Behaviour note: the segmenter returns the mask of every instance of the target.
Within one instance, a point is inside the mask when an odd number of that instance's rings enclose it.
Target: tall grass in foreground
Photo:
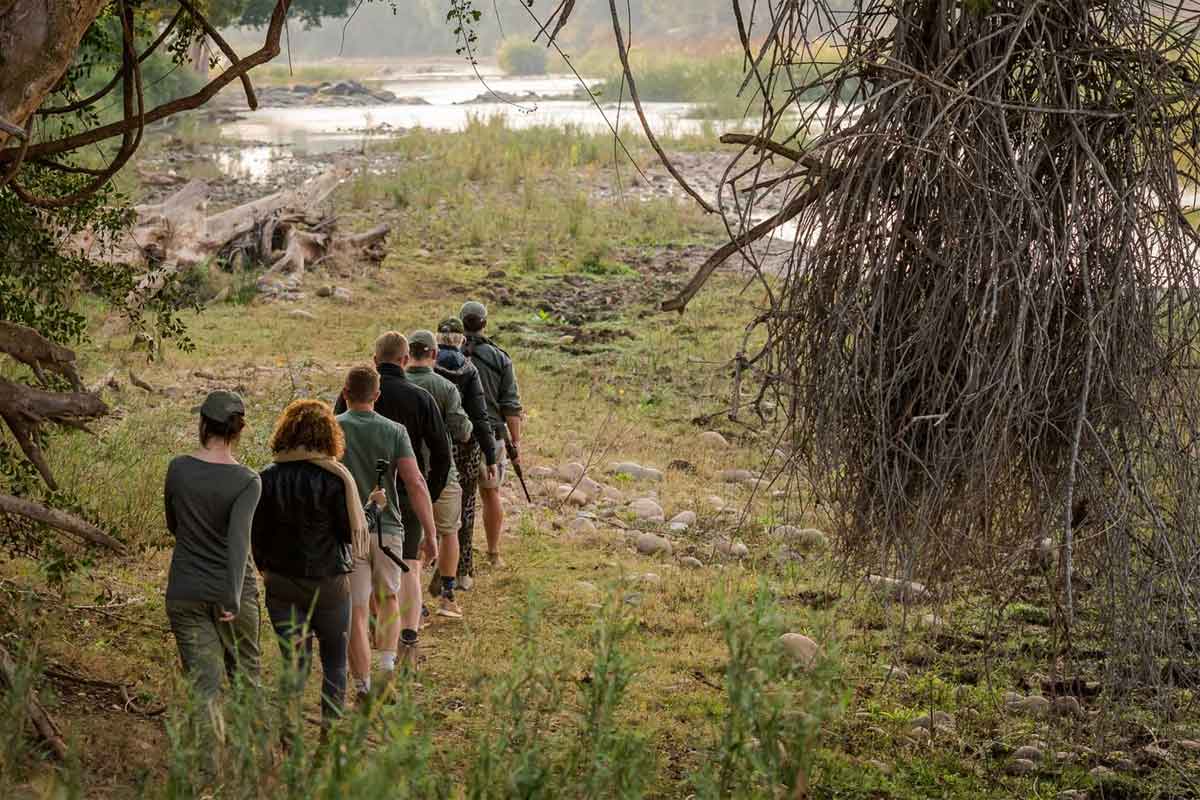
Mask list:
[[[631,606],[619,590],[600,608],[588,636],[589,654],[583,674],[542,623],[542,604],[534,597],[527,605],[508,669],[481,682],[489,686],[470,713],[480,721],[468,745],[447,753],[435,753],[434,726],[402,677],[393,684],[394,693],[352,711],[319,739],[305,720],[316,710],[304,708],[291,667],[258,686],[241,680],[228,690],[220,706],[211,708],[182,692],[168,715],[165,776],[143,788],[143,796],[175,800],[266,798],[285,800],[352,797],[450,798],[550,798],[634,800],[647,795],[657,774],[653,742],[637,730],[623,701],[638,672],[623,647],[637,628]],[[821,725],[835,710],[833,669],[827,661],[808,672],[798,672],[781,653],[776,639],[781,627],[765,588],[754,599],[721,598],[715,622],[730,648],[723,698],[714,722],[715,737],[701,749],[711,755],[693,780],[697,798],[790,796],[807,781]],[[21,699],[37,677],[30,665],[17,685],[0,694],[0,796],[12,796],[29,771],[30,764]],[[64,796],[78,796],[69,780],[58,778]]]

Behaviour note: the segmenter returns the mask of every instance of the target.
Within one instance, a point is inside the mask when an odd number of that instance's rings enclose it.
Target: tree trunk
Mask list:
[[[108,0],[0,0],[0,120],[22,127],[60,80],[73,59],[83,35]],[[0,147],[5,144],[9,136],[0,126]]]

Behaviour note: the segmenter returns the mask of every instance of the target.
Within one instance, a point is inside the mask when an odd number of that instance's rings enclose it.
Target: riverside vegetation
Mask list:
[[[394,226],[388,257],[377,271],[344,264],[310,271],[298,285],[304,297],[287,303],[260,292],[258,275],[212,263],[193,272],[185,286],[203,312],[187,316],[189,348],[147,347],[113,311],[81,295],[94,336],[79,352],[87,383],[113,372],[112,414],[95,436],[56,433],[49,455],[66,492],[131,546],[125,558],[63,549],[54,560],[22,557],[19,536],[0,568],[0,628],[21,642],[17,685],[0,697],[0,796],[296,797],[723,797],[920,798],[1197,797],[1200,727],[1194,688],[1179,686],[1157,710],[1104,692],[1083,663],[1077,685],[1059,686],[1042,573],[1032,564],[1014,602],[997,610],[965,591],[935,597],[843,571],[819,530],[831,526],[792,478],[756,485],[780,471],[769,419],[727,421],[731,362],[763,291],[735,273],[720,274],[682,317],[660,315],[653,307],[722,236],[718,224],[670,197],[637,201],[610,197],[613,141],[574,130],[514,130],[480,120],[460,135],[412,131],[376,142],[334,199],[347,227]],[[266,463],[270,420],[297,395],[331,398],[347,366],[365,361],[377,332],[430,326],[470,295],[489,299],[497,338],[513,354],[529,411],[524,462],[534,477],[534,505],[511,493],[510,569],[484,573],[463,599],[467,621],[432,627],[420,681],[390,705],[348,717],[324,748],[316,741],[314,681],[300,706],[274,692],[288,670],[264,633],[264,690],[235,689],[227,701],[218,786],[206,789],[195,780],[206,757],[180,683],[161,601],[171,544],[161,517],[161,483],[167,460],[193,444],[193,407],[210,387],[232,386],[245,395],[250,423],[239,455],[252,468]],[[672,526],[642,518],[624,503],[581,517],[559,484],[582,485],[573,463],[629,499],[651,500],[666,517],[695,512]],[[24,734],[22,688],[34,684],[71,745],[71,761],[50,766]],[[308,735],[286,755],[275,744],[286,726],[304,726]],[[784,634],[804,634],[820,647],[796,659]],[[653,552],[641,529],[670,537],[673,553]],[[643,181],[624,163],[621,182],[633,195]],[[612,470],[610,461],[656,466],[661,476],[628,468]],[[1079,621],[1076,648],[1087,651],[1090,620]],[[318,289],[335,284],[347,292],[318,297]],[[131,369],[153,392],[127,384]]]

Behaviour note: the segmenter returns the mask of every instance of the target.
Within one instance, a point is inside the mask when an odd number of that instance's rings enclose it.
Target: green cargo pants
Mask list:
[[[231,682],[238,676],[253,683],[258,683],[260,668],[259,632],[260,612],[256,582],[249,574],[243,587],[239,615],[230,623],[217,621],[220,610],[215,604],[204,602],[167,600],[166,611],[176,641],[184,671],[201,699],[212,702],[219,694],[223,675],[227,675]]]

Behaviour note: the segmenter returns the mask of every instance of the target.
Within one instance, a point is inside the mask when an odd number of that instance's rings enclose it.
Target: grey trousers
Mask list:
[[[184,672],[202,700],[212,702],[220,692],[223,676],[227,676],[231,682],[237,677],[257,683],[260,671],[259,626],[260,614],[257,586],[252,574],[248,574],[243,586],[239,613],[233,622],[219,622],[218,616],[222,610],[212,603],[170,599],[166,600],[166,612],[179,652]]]

